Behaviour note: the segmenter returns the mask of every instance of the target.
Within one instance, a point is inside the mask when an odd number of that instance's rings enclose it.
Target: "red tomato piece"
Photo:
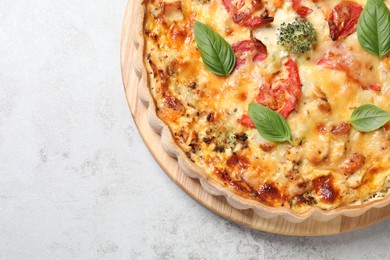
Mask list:
[[[302,0],[292,0],[292,7],[293,9],[300,17],[305,18],[312,12],[312,9],[309,8],[301,4]]]
[[[260,91],[257,97],[257,102],[267,107],[276,111],[280,114],[286,119],[295,109],[298,104],[299,100],[301,96],[301,83],[300,79],[297,65],[295,61],[290,57],[284,64],[289,74],[287,78],[278,80],[274,82],[269,86],[261,86]]]
[[[344,1],[334,7],[331,13],[330,19],[328,21],[330,32],[330,37],[334,42],[340,38],[344,38],[350,35],[356,31],[356,26],[360,15],[363,10],[362,6],[357,3],[353,1]]]
[[[237,13],[233,14],[233,19],[236,23],[245,27],[250,27],[248,28],[254,29],[258,28],[264,25],[272,23],[275,19],[273,17],[269,16],[268,12],[264,12],[263,15],[259,16],[253,16],[249,13],[243,13],[239,14]]]
[[[254,46],[257,52],[255,56],[253,57],[253,61],[259,62],[264,61],[267,57],[268,56],[267,47],[259,40],[255,38],[253,38],[253,40]]]
[[[237,62],[236,63],[235,69],[237,69],[244,65],[246,62],[246,57],[250,55],[253,56],[252,61],[256,62],[260,62],[266,59],[267,57],[267,49],[265,45],[259,40],[255,38],[251,39],[253,40],[246,40],[238,42],[233,44],[232,47],[236,55]]]
[[[370,86],[370,89],[374,91],[379,92],[381,91],[381,88],[379,84],[374,85]]]
[[[280,114],[286,119],[295,109],[298,104],[299,100],[301,96],[301,83],[298,68],[296,63],[290,56],[287,61],[283,64],[288,72],[288,78],[278,80],[269,85],[268,86],[264,85],[260,87],[260,91],[256,99],[256,101],[260,104],[278,112]],[[242,125],[251,128],[255,128],[255,126],[249,115],[245,114],[237,121]]]
[[[242,8],[245,3],[245,1],[243,0],[238,2],[238,6],[234,6],[232,2],[232,0],[222,0],[222,3],[226,9],[228,13],[234,12],[236,10]]]
[[[241,119],[238,120],[238,122],[244,126],[248,127],[249,128],[255,128],[255,126],[253,122],[248,114],[243,114],[245,115],[242,115]]]
[[[362,58],[361,54],[355,53],[349,48],[340,45],[328,51],[316,64],[330,69],[344,72],[348,78],[352,80],[361,85],[365,89],[370,89],[377,92],[381,91],[381,87],[378,81],[379,81],[378,76],[372,70],[370,59]]]
[[[252,28],[250,29],[255,29],[267,24],[273,23],[274,18],[270,16],[266,9],[263,14],[259,16],[260,15],[254,15],[255,12],[261,10],[263,7],[261,0],[252,0],[251,4],[245,9],[245,0],[238,1],[234,4],[231,0],[222,0],[222,3],[227,11],[230,13],[234,22],[242,26]]]

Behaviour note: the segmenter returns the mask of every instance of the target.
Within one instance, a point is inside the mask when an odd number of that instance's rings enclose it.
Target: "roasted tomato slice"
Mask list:
[[[316,64],[330,69],[344,72],[348,78],[354,81],[358,84],[365,89],[370,89],[377,92],[382,90],[379,81],[379,75],[372,69],[372,65],[371,61],[367,56],[368,54],[354,52],[351,48],[340,45],[325,53],[322,58]]]
[[[353,1],[344,1],[334,7],[331,13],[330,17],[328,21],[330,32],[330,37],[334,42],[340,38],[344,38],[350,35],[356,31],[356,26],[360,15],[363,10],[362,6],[357,3]]]
[[[255,126],[253,122],[248,114],[245,114],[237,121],[244,126],[248,127],[249,128],[255,128]]]
[[[300,17],[305,18],[312,12],[312,9],[309,8],[301,4],[302,0],[292,0],[292,7],[293,9]]]
[[[264,11],[261,15],[255,13],[263,9],[263,4],[261,0],[240,0],[236,1],[232,0],[222,0],[222,3],[226,9],[231,15],[234,22],[245,27],[250,27],[248,28],[254,29],[258,28],[264,25],[272,23],[275,18],[271,17],[266,9]]]
[[[300,79],[297,65],[295,61],[290,57],[284,64],[288,72],[288,78],[284,79],[280,79],[267,86],[267,85],[261,86],[260,91],[257,97],[257,102],[276,111],[282,115],[283,117],[287,118],[296,107],[298,103],[301,96],[301,83]]]
[[[256,99],[256,101],[260,104],[278,112],[280,114],[285,118],[286,118],[294,111],[298,104],[299,100],[301,96],[301,83],[298,68],[296,63],[290,56],[287,61],[283,64],[288,72],[288,77],[286,78],[279,79],[267,85],[263,85],[260,87],[260,91]],[[238,120],[241,124],[247,127],[255,127],[249,115],[245,114]]]
[[[245,0],[241,0],[237,2],[236,1],[236,5],[233,4],[232,0],[222,0],[222,3],[228,12],[229,13],[231,13],[243,7],[245,3]]]
[[[246,63],[247,56],[248,57],[249,57],[255,62],[260,62],[266,59],[267,57],[267,49],[265,45],[259,40],[255,38],[252,38],[254,39],[241,41],[233,44],[232,47],[235,53],[237,61],[236,64],[235,69],[238,69]]]

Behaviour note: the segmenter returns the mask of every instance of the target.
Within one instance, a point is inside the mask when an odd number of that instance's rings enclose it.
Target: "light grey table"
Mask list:
[[[0,0],[0,259],[247,259],[279,259],[284,258],[295,259],[390,259],[390,221],[355,232],[332,237],[304,238],[286,237],[259,232],[238,226],[215,215],[195,202],[176,186],[163,172],[155,162],[140,139],[127,107],[121,81],[119,54],[120,30],[126,0]]]

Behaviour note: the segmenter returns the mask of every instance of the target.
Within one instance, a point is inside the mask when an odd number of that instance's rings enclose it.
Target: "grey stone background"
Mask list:
[[[359,231],[337,236],[313,238],[286,237],[250,230],[232,223],[215,215],[192,200],[169,179],[155,162],[140,139],[127,107],[121,81],[119,54],[120,31],[126,0],[0,0],[0,259],[366,259],[390,259],[390,221]]]

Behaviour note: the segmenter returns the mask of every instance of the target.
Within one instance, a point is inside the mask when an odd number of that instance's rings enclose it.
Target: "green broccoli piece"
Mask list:
[[[305,19],[300,18],[296,18],[293,22],[287,24],[283,23],[279,26],[277,37],[278,39],[277,44],[283,47],[287,51],[291,54],[300,55],[305,53],[309,51],[316,42],[316,33],[311,23]]]

